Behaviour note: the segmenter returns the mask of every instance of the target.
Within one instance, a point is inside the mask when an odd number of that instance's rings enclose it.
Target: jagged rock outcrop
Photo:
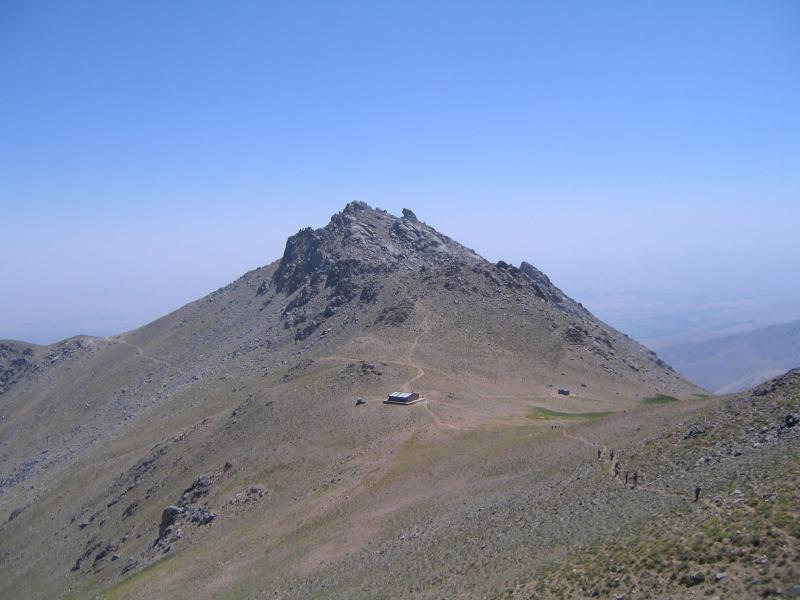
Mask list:
[[[363,202],[350,202],[343,211],[334,215],[326,227],[315,230],[309,228],[303,229],[288,239],[283,257],[272,279],[276,292],[291,294],[304,285],[319,286],[336,289],[342,284],[352,283],[357,277],[386,272],[400,268],[419,268],[425,265],[437,265],[450,261],[474,264],[485,261],[472,251],[455,242],[419,220],[410,209],[404,209],[402,217],[397,218],[384,211],[371,208]]]
[[[296,329],[295,340],[302,341],[314,333],[343,306],[356,302],[367,304],[374,302],[380,293],[382,278],[393,272],[407,270],[424,270],[450,264],[476,265],[487,262],[480,256],[420,221],[410,209],[404,209],[402,217],[395,217],[385,211],[371,208],[363,202],[353,201],[343,211],[334,215],[328,225],[316,230],[307,227],[288,239],[283,256],[270,282],[263,281],[257,292],[258,296],[267,296],[270,290],[290,297],[283,312],[285,327]],[[389,323],[395,323],[398,319],[390,318]]]
[[[565,294],[557,287],[552,283],[549,277],[528,262],[523,261],[518,269],[532,281],[532,286],[536,295],[557,307],[561,310],[569,314],[579,317],[586,317],[590,314],[581,304],[574,301]]]
[[[71,359],[78,358],[81,354],[95,350],[94,339],[87,336],[76,336],[49,346],[40,346],[24,342],[8,340],[0,341],[0,395],[6,392],[17,382],[27,376],[45,371],[52,367],[56,367]]]
[[[0,395],[26,373],[31,370],[36,368],[34,356],[34,349],[31,345],[14,342],[0,342]]]
[[[584,348],[607,362],[618,354],[618,348],[631,342],[600,322],[579,303],[567,296],[543,273],[528,262],[522,262],[518,268],[502,260],[493,264],[418,219],[414,212],[406,208],[399,218],[355,200],[332,217],[328,225],[319,229],[304,228],[287,240],[285,251],[271,279],[262,281],[256,293],[266,298],[266,304],[279,296],[285,304],[282,314],[284,328],[293,331],[294,342],[302,342],[329,332],[331,319],[358,319],[356,306],[377,302],[387,280],[399,281],[403,274],[418,273],[426,281],[448,289],[456,303],[473,295],[489,298],[498,294],[517,293],[534,301],[545,303],[572,321],[559,332],[566,343]],[[414,302],[407,297],[415,292],[410,287],[408,292],[383,299],[381,311],[372,318],[376,325],[397,327],[405,324],[412,314]],[[656,367],[667,367],[656,356],[637,346],[634,350],[637,356],[620,359],[619,367],[605,366],[608,371],[628,370],[640,371],[643,364],[655,363]]]

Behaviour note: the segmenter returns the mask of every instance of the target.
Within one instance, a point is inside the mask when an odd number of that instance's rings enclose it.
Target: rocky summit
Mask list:
[[[46,347],[4,340],[0,347],[0,596],[10,598],[249,598],[636,597],[659,589],[658,597],[685,597],[687,589],[748,595],[773,589],[789,594],[797,543],[797,498],[791,490],[797,476],[798,390],[796,374],[736,397],[713,398],[684,380],[651,351],[594,317],[530,264],[492,263],[426,224],[407,208],[399,217],[354,201],[319,229],[304,229],[288,238],[283,257],[142,328],[107,338],[78,337]],[[383,403],[394,392],[413,392],[414,403]],[[641,559],[649,561],[641,576],[628,575]]]

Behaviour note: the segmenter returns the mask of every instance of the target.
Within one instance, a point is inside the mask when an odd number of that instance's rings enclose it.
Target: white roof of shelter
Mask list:
[[[390,397],[405,398],[410,398],[411,396],[411,392],[394,392],[390,394]]]

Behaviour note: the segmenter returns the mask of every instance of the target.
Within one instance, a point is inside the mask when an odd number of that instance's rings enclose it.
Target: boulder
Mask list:
[[[130,504],[124,509],[122,517],[123,519],[131,517],[135,512],[138,506],[138,503],[134,501]]]
[[[580,344],[584,342],[588,333],[584,329],[579,326],[575,325],[570,325],[567,329],[565,333],[565,337],[568,342],[575,344]]]
[[[185,509],[174,505],[169,505],[163,509],[161,521],[159,527],[159,538],[163,538],[166,533],[168,528],[174,525],[179,515],[183,514]]]
[[[263,485],[257,484],[249,486],[247,492],[248,496],[253,496],[262,497],[268,493],[266,489]]]
[[[687,587],[692,587],[700,584],[705,581],[705,575],[701,572],[696,572],[692,574],[683,575],[680,579],[680,582]]]
[[[23,508],[17,508],[12,511],[8,518],[7,522],[10,522],[16,518],[23,512]]]
[[[217,514],[205,507],[200,508],[196,509],[192,512],[191,522],[200,525],[205,525],[213,521],[217,516]]]
[[[94,561],[95,563],[103,559],[111,553],[115,552],[118,548],[118,544],[114,543],[109,543],[96,555]]]
[[[182,500],[185,499],[189,503],[194,503],[200,498],[208,494],[213,483],[212,479],[208,474],[203,474],[196,478],[190,487],[184,490]]]
[[[684,438],[685,440],[697,437],[706,433],[706,429],[701,425],[694,425],[685,433]]]

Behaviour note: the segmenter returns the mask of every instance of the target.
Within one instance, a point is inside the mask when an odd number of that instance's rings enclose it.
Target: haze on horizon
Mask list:
[[[408,206],[423,220],[490,259],[534,263],[566,291],[611,324],[651,345],[697,333],[708,322],[720,332],[800,318],[800,254],[797,247],[800,197],[800,4],[789,2],[715,3],[508,3],[499,8],[473,3],[379,5],[359,3],[289,5],[192,3],[161,5],[42,2],[0,6],[0,240],[0,336],[45,343],[79,333],[105,335],[136,327],[280,257],[286,237],[304,226],[319,227],[355,197],[396,214]]]

